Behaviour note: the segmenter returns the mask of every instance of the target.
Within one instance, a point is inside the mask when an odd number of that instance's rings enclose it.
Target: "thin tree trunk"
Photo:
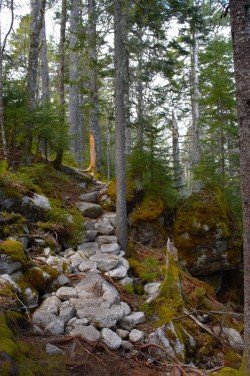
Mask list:
[[[124,17],[123,26],[124,24],[124,34],[123,32],[124,40],[124,75],[125,79],[124,88],[124,95],[125,117],[125,152],[127,156],[131,153],[132,143],[131,131],[130,110],[130,78],[129,55],[129,51],[128,28],[128,23],[126,19],[126,17]],[[132,5],[130,0],[126,1],[126,13],[128,13],[130,8]]]
[[[201,156],[200,142],[199,121],[200,116],[199,111],[199,101],[200,97],[199,86],[199,62],[198,55],[199,49],[198,36],[196,31],[192,31],[192,40],[193,46],[192,44],[191,61],[191,93],[192,115],[192,141],[193,139],[192,146],[192,156],[191,154],[192,162],[192,169],[197,167],[200,164]],[[192,191],[199,191],[201,187],[201,182],[196,180],[192,181]]]
[[[79,12],[79,0],[74,0],[71,5],[72,7],[71,11],[70,24],[69,45],[70,49],[69,56],[69,78],[70,82],[69,89],[69,122],[70,128],[69,132],[72,137],[71,146],[71,150],[73,154],[77,157],[79,152],[78,148],[79,130],[79,84],[78,80],[79,76],[79,53],[76,48],[79,32],[80,13]]]
[[[127,221],[126,198],[126,169],[125,146],[125,119],[124,96],[124,51],[123,30],[123,26],[122,24],[123,18],[121,6],[122,0],[114,0],[114,25],[115,67],[115,112],[116,134],[116,151],[115,155],[116,165],[116,180],[117,184],[116,191],[116,232],[118,240],[123,250],[127,253]]]
[[[65,42],[66,26],[67,4],[66,0],[62,0],[61,5],[61,23],[60,32],[59,55],[59,101],[60,109],[59,114],[60,120],[62,124],[65,122],[65,86],[64,82],[65,70]],[[62,147],[59,147],[57,152],[56,157],[53,163],[54,163],[55,168],[60,169],[62,162],[63,155],[63,151]]]
[[[250,0],[230,0],[231,26],[232,32],[236,87],[238,118],[240,137],[240,157],[242,200],[243,210],[243,246],[244,268],[244,344],[245,358],[247,365],[247,369],[245,374],[250,374],[250,284],[250,146],[250,57]]]
[[[88,44],[89,70],[89,102],[90,106],[89,121],[90,130],[89,134],[90,138],[90,165],[87,171],[91,171],[93,173],[100,172],[101,155],[100,148],[99,116],[98,92],[97,75],[97,42],[96,19],[96,0],[88,0]]]
[[[37,78],[38,63],[39,45],[39,38],[40,32],[42,28],[42,24],[45,10],[46,0],[31,0],[31,14],[30,37],[30,41],[29,60],[28,64],[27,85],[27,105],[28,111],[32,117],[32,115],[36,107],[36,100]],[[33,123],[31,119],[26,123],[25,132],[25,140],[23,143],[23,158],[25,162],[30,163],[31,161],[32,143]]]
[[[3,93],[3,53],[2,49],[1,30],[1,22],[2,0],[0,2],[0,119],[1,127],[2,143],[4,159],[7,160],[7,156],[8,152],[6,136],[4,120],[4,112]]]
[[[177,121],[176,119],[174,109],[172,112],[172,133],[173,153],[173,161],[174,171],[175,181],[176,187],[178,191],[181,189],[182,184],[181,171],[180,161],[179,142],[179,134]]]

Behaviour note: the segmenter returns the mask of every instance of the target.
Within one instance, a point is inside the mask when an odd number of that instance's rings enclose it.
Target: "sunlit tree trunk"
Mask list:
[[[250,146],[250,57],[250,0],[230,0],[231,26],[232,32],[236,87],[238,118],[240,138],[241,181],[243,214],[243,246],[244,268],[244,348],[247,365],[246,375],[250,375],[250,284]]]
[[[58,73],[59,79],[59,99],[60,111],[59,115],[62,125],[65,121],[65,86],[64,82],[65,70],[65,42],[66,26],[67,4],[66,0],[62,0],[61,5],[61,21],[60,32],[59,55],[59,75]],[[63,148],[59,147],[57,151],[56,157],[54,161],[54,166],[59,170],[62,163],[63,153]]]
[[[45,9],[46,0],[31,0],[31,12],[30,35],[30,41],[29,60],[28,64],[27,85],[27,107],[31,117],[36,107],[36,100],[37,76],[38,66],[39,44],[39,37],[42,25]],[[25,127],[25,140],[23,143],[23,159],[26,163],[30,163],[31,161],[32,142],[33,124],[32,119],[29,119]]]
[[[88,0],[88,46],[89,68],[89,103],[90,107],[89,116],[89,124],[90,130],[89,134],[90,138],[90,167],[86,170],[95,174],[95,173],[100,171],[100,162],[101,157],[100,146],[99,118],[98,90],[97,75],[97,42],[96,19],[96,0]]]
[[[121,5],[122,1],[120,0],[114,0],[114,42],[115,52],[114,50],[115,58],[115,112],[116,134],[116,151],[115,155],[116,165],[116,180],[117,184],[116,191],[116,230],[118,241],[125,252],[127,251],[127,221],[126,198],[126,169],[125,146],[125,119],[124,96],[124,51],[123,28],[123,17]]]

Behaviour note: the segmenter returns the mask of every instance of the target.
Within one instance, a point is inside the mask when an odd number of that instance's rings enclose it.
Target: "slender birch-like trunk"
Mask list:
[[[1,24],[2,4],[2,0],[0,2],[0,117],[1,129],[2,143],[4,159],[7,160],[8,151],[7,144],[5,128],[4,119],[4,112],[3,93],[3,54],[2,47],[1,30],[2,32]]]

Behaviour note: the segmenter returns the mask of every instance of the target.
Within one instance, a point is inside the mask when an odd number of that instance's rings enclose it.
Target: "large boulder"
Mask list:
[[[178,250],[179,259],[182,266],[186,268],[191,274],[198,276],[204,276],[224,271],[233,270],[237,269],[241,260],[241,250],[242,242],[238,223],[230,211],[226,202],[220,189],[214,190],[210,188],[205,188],[200,192],[194,194],[187,199],[181,202],[177,211],[174,227],[174,243]]]
[[[78,202],[77,201],[76,206],[84,216],[90,218],[94,219],[99,217],[102,213],[102,209],[100,205],[88,202]]]

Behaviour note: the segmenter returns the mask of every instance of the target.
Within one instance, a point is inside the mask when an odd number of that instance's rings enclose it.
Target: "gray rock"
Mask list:
[[[101,331],[102,338],[104,343],[111,349],[113,350],[117,349],[121,346],[122,342],[122,340],[116,333],[111,330],[107,328],[103,328]]]
[[[14,290],[20,294],[21,292],[21,290],[17,283],[11,278],[13,277],[7,274],[4,274],[0,276],[0,283],[3,284],[7,284],[11,285],[11,286]]]
[[[1,254],[0,257],[0,275],[6,274],[10,274],[9,275],[15,272],[20,270],[22,268],[22,264],[19,262],[13,262],[13,261],[10,257],[5,254]]]
[[[100,249],[101,253],[107,253],[118,254],[120,251],[120,247],[118,243],[112,243],[108,244],[102,244],[100,245]]]
[[[69,334],[73,336],[78,336],[82,337],[85,340],[93,342],[97,342],[99,340],[100,336],[100,334],[98,330],[93,326],[92,325],[86,326],[77,325],[73,330],[71,330]]]
[[[28,287],[26,289],[25,287],[24,294],[23,292],[27,306],[28,307],[36,307],[38,304],[38,300],[39,296],[37,291]]]
[[[79,183],[79,188],[80,186],[81,190],[85,191],[87,187],[87,183],[85,182],[81,182],[83,183]]]
[[[49,312],[53,314],[58,315],[60,307],[61,307],[62,303],[60,299],[56,296],[51,296],[47,298],[46,298],[42,303],[39,308],[39,310],[41,310]]]
[[[46,352],[50,355],[65,355],[65,352],[56,346],[50,343],[47,343],[45,348]]]
[[[82,261],[82,262],[78,267],[78,269],[82,272],[86,272],[92,270],[97,269],[97,264],[95,262],[91,261]]]
[[[158,292],[160,287],[161,283],[149,283],[145,285],[144,284],[144,289],[145,293],[150,294],[148,295],[153,295]]]
[[[126,276],[125,277],[119,280],[119,283],[124,286],[129,285],[133,285],[134,280],[133,279],[133,278]]]
[[[127,338],[129,334],[129,331],[122,329],[117,329],[116,332],[119,337],[123,340]]]
[[[57,277],[56,282],[57,282],[59,286],[63,286],[69,283],[70,281],[68,277],[63,274],[61,274]]]
[[[71,287],[67,287],[63,286],[64,287],[61,287],[57,290],[56,295],[59,299],[65,301],[65,300],[69,300],[71,298],[77,298],[78,296],[78,295],[75,289]]]
[[[129,337],[130,341],[134,343],[139,342],[143,342],[144,340],[144,334],[143,332],[136,329],[134,329],[130,332]]]
[[[105,275],[109,276],[110,277],[119,279],[124,278],[127,274],[127,269],[123,266],[119,266],[114,269],[110,271],[105,273]]]
[[[64,334],[64,321],[58,318],[54,321],[53,321],[46,326],[44,330],[45,333],[48,334],[53,334],[57,335]]]
[[[129,341],[127,341],[123,340],[122,343],[122,348],[124,348],[126,350],[130,351],[134,349],[133,343],[132,345]]]
[[[84,238],[82,241],[82,243],[85,243],[94,241],[97,235],[97,231],[95,230],[87,230]]]
[[[90,218],[94,219],[99,217],[102,213],[102,209],[101,206],[93,203],[83,202],[78,202],[77,201],[76,206],[84,216]]]
[[[47,210],[51,209],[51,206],[49,201],[47,197],[39,195],[35,193],[32,193],[32,197],[24,196],[22,199],[22,205],[27,206],[34,206],[43,209]]]
[[[97,236],[95,240],[97,242],[103,244],[117,243],[117,237],[112,235],[99,235],[101,236]]]
[[[51,255],[52,255],[52,251],[50,247],[46,247],[43,252],[46,257],[47,257]]]
[[[117,322],[121,315],[121,312],[113,309],[108,308],[96,307],[85,307],[85,308],[78,310],[77,311],[77,317],[80,318],[87,318],[91,324],[98,328],[110,328],[116,325]]]
[[[110,225],[110,223],[104,222],[97,222],[95,225],[96,231],[97,229],[98,234],[103,235],[115,235],[115,231],[113,226]]]
[[[39,309],[35,311],[32,318],[32,323],[43,329],[50,323],[55,321],[58,319],[56,315],[52,313]]]
[[[72,272],[71,266],[68,260],[64,258],[62,258],[58,256],[49,256],[47,260],[46,259],[46,263],[56,270],[60,273],[64,273],[68,274]]]
[[[146,321],[145,314],[142,312],[134,312],[129,315],[123,318],[119,323],[120,325],[123,329],[131,331],[133,329],[134,329],[137,324],[143,323]]]
[[[97,204],[98,203],[98,199],[99,195],[98,192],[92,192],[84,194],[83,194],[79,197],[81,201],[89,202]]]
[[[84,227],[86,231],[91,230],[92,230],[96,231],[95,227],[95,223],[97,222],[94,221],[87,221],[84,223]]]
[[[74,306],[76,310],[82,309],[86,307],[100,307],[103,302],[103,299],[101,298],[89,298],[73,299],[73,298],[69,300]]]
[[[97,243],[95,242],[86,242],[88,243],[83,243],[78,245],[77,250],[79,252],[83,252],[81,253],[82,257],[89,257],[93,255],[98,252],[99,252],[99,247]]]
[[[121,260],[116,256],[111,254],[97,254],[95,255],[90,257],[90,260],[96,262],[97,266],[98,269],[105,272],[113,269],[117,266],[121,264]]]
[[[75,306],[68,301],[64,301],[66,302],[63,302],[60,308],[59,319],[60,319],[65,323],[69,322],[74,316],[75,312]]]

